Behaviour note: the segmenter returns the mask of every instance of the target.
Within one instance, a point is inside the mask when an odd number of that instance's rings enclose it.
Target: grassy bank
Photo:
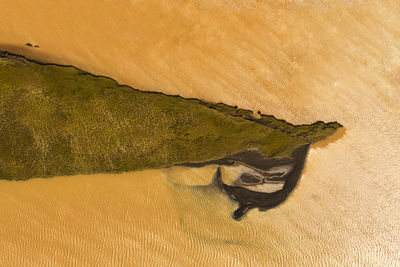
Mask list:
[[[20,56],[0,52],[0,178],[13,180],[85,173],[102,173],[127,171],[168,166],[188,162],[200,162],[219,158],[248,149],[257,149],[269,157],[287,156],[296,146],[321,140],[335,132],[341,125],[337,123],[327,123],[319,122],[312,125],[295,126],[263,114],[260,119],[254,119],[252,112],[221,104],[211,104],[195,99],[189,99],[157,93],[143,92],[127,86],[121,86],[109,78],[95,76],[72,67],[44,64],[28,60]]]

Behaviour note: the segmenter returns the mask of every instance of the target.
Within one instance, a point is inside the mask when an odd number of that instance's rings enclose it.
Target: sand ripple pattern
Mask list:
[[[266,213],[253,210],[239,223],[229,221],[226,216],[230,203],[221,196],[170,187],[171,178],[181,182],[183,172],[205,186],[212,176],[213,169],[191,170],[149,171],[116,175],[95,175],[33,180],[15,183],[0,180],[0,266],[319,266],[395,266],[400,264],[400,215],[398,208],[400,201],[400,105],[400,2],[393,0],[369,1],[312,1],[261,1],[217,0],[211,5],[204,0],[186,1],[126,0],[100,1],[60,0],[56,1],[0,0],[0,48],[55,63],[70,64],[94,73],[110,76],[121,82],[138,88],[222,102],[271,114],[296,124],[338,120],[347,128],[343,137],[328,145],[312,146],[304,173],[299,185],[285,204]],[[41,45],[39,49],[24,47],[25,42]],[[189,179],[184,185],[192,185]]]

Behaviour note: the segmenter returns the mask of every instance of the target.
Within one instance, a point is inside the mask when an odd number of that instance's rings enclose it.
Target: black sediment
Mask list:
[[[222,180],[220,167],[219,166],[214,177],[213,183],[227,194],[232,200],[236,201],[239,205],[238,209],[233,212],[232,217],[236,220],[240,220],[249,209],[257,208],[262,212],[277,206],[285,201],[296,186],[301,176],[305,163],[310,144],[297,147],[291,154],[290,158],[275,159],[265,158],[259,151],[244,151],[222,159],[200,163],[192,163],[184,164],[184,166],[195,167],[200,167],[211,164],[224,165],[232,165],[238,162],[243,163],[251,167],[262,171],[266,171],[273,167],[288,164],[294,164],[294,168],[284,177],[281,179],[285,182],[282,189],[272,193],[263,193],[249,190],[239,185],[226,185]]]

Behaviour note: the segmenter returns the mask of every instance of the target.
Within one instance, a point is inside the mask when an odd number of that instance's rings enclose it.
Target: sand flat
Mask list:
[[[234,1],[217,0],[211,5],[203,0],[187,1],[92,1],[0,0],[0,48],[42,60],[73,65],[93,73],[112,77],[120,82],[138,88],[222,102],[271,114],[293,123],[310,123],[317,120],[338,121],[346,127],[344,135],[333,143],[313,146],[310,151],[304,174],[297,189],[285,204],[266,213],[251,211],[239,224],[224,217],[230,203],[219,197],[186,190],[173,190],[168,182],[172,179],[185,179],[186,185],[199,180],[204,185],[213,173],[212,167],[198,170],[184,178],[178,176],[183,170],[160,171],[33,180],[15,183],[0,180],[0,265],[34,266],[113,265],[166,265],[173,263],[184,265],[247,265],[274,264],[303,265],[316,264],[371,265],[375,264],[391,266],[400,263],[399,230],[400,177],[398,169],[400,158],[400,90],[400,3],[396,1]],[[204,216],[211,206],[220,211],[208,217]],[[27,42],[40,45],[39,49],[23,46]]]

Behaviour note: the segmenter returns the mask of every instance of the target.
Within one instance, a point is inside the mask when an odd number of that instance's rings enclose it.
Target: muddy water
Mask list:
[[[276,264],[297,265],[324,264],[363,265],[394,265],[400,262],[399,220],[400,186],[399,164],[400,92],[400,1],[224,1],[153,1],[94,1],[0,0],[0,48],[42,60],[73,65],[94,73],[110,76],[121,82],[139,88],[233,104],[271,114],[294,123],[308,123],[318,120],[336,120],[345,125],[347,131],[334,142],[311,147],[304,174],[297,188],[285,204],[264,214],[253,210],[238,224],[226,216],[235,204],[206,187],[199,189],[190,185],[206,185],[211,178],[216,166],[196,170],[178,168],[112,175],[79,176],[49,179],[36,179],[19,183],[0,181],[0,266],[171,265],[269,265]],[[27,41],[41,48],[23,46]]]

